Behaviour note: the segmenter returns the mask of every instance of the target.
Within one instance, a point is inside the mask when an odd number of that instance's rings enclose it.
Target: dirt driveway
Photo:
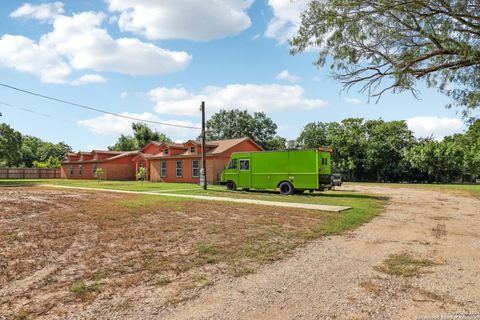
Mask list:
[[[137,306],[141,318],[190,319],[415,319],[419,317],[437,316],[455,312],[480,312],[480,199],[461,197],[434,191],[398,188],[355,186],[344,188],[387,195],[390,200],[385,212],[371,222],[348,234],[330,237],[315,241],[297,252],[292,258],[262,268],[255,274],[244,278],[225,281],[208,289],[197,299],[157,315],[148,314],[153,301]],[[378,269],[390,255],[405,253],[421,259],[429,259],[436,263],[417,276],[403,277],[384,273]],[[467,319],[480,319],[478,315]]]

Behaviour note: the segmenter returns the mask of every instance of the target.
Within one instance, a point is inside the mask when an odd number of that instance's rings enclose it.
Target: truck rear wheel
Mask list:
[[[237,190],[236,189],[236,184],[232,181],[228,181],[226,185],[227,189],[231,191]]]
[[[280,193],[284,195],[290,195],[294,193],[294,189],[291,183],[285,181],[285,182],[280,183],[279,188]]]

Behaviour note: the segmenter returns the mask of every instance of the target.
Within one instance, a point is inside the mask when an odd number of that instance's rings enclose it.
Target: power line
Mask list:
[[[68,123],[77,124],[75,121],[70,120],[59,117],[54,116],[49,114],[38,112],[34,110],[27,108],[15,105],[10,104],[5,102],[0,101],[0,104],[6,106],[24,111],[35,114],[41,115],[45,117],[62,120],[63,121]],[[95,130],[96,130],[96,128],[88,125],[86,124],[82,124],[82,126],[84,126],[90,129]]]
[[[53,118],[53,116],[48,114],[41,113],[27,108],[22,107],[9,104],[10,103],[2,102],[0,100],[0,104],[3,105],[13,108],[18,109],[35,114],[38,114],[44,116],[44,117]]]
[[[17,91],[31,95],[58,102],[70,105],[89,110],[111,115],[118,117],[136,121],[168,126],[184,128],[201,130],[201,128],[197,127],[181,125],[162,122],[155,121],[151,120],[146,120],[129,116],[123,115],[93,107],[88,106],[81,104],[65,100],[49,96],[27,90],[12,86],[4,83],[0,83],[0,86]]]

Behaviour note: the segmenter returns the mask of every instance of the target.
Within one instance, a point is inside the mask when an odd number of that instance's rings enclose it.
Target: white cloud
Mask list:
[[[120,95],[122,99],[124,99],[128,97],[128,92],[121,92]]]
[[[107,30],[101,27],[106,17],[102,12],[82,12],[71,16],[56,15],[51,22],[53,27],[52,31],[44,35],[37,41],[21,36],[5,35],[0,39],[0,65],[39,76],[42,82],[80,84],[79,80],[68,80],[74,70],[110,71],[134,75],[160,75],[180,71],[187,67],[191,60],[191,56],[185,52],[167,50],[134,38],[122,38],[114,39],[108,34]],[[101,78],[92,79],[88,74],[80,83],[93,82]]]
[[[102,83],[107,81],[107,79],[100,75],[96,74],[86,74],[74,80],[70,83],[74,85],[79,85],[91,83]]]
[[[58,53],[54,50],[50,50],[44,46],[38,44],[34,41],[23,36],[3,35],[0,39],[0,66],[4,66],[22,72],[30,73],[39,77],[43,82],[52,83],[66,83],[66,78],[70,75],[72,71],[68,64],[64,62]]]
[[[440,140],[444,137],[453,134],[462,132],[464,129],[464,123],[460,120],[455,118],[439,117],[416,117],[406,120],[408,126],[410,130],[412,130],[417,137],[428,137],[433,135],[434,139]]]
[[[10,17],[17,18],[23,17],[36,19],[42,21],[51,21],[57,16],[64,12],[64,4],[61,2],[56,2],[52,3],[46,3],[38,5],[31,5],[30,3],[26,3],[20,7],[10,14]]]
[[[299,28],[301,21],[301,14],[305,9],[310,0],[269,0],[268,4],[271,8],[273,12],[273,17],[269,23],[265,32],[265,37],[276,39],[279,44],[282,44],[286,42],[295,35]]]
[[[165,39],[209,40],[238,34],[251,26],[251,21],[247,12],[254,0],[206,0],[200,1],[182,0],[168,1],[146,0],[107,0],[110,11],[120,13],[118,23],[120,30],[133,32],[154,40]]]
[[[207,112],[211,114],[221,109],[231,109],[235,108],[246,109],[252,112],[258,111],[271,112],[293,110],[310,110],[319,108],[328,105],[325,101],[318,99],[308,99],[304,97],[305,90],[300,86],[294,85],[289,86],[274,84],[257,85],[251,84],[233,84],[223,87],[218,87],[212,86],[206,87],[198,94],[191,93],[182,87],[178,88],[173,88],[159,87],[151,90],[148,94],[150,98],[155,104],[155,111],[159,113],[194,116],[199,114],[198,108],[201,101],[206,101]]]
[[[97,134],[113,134],[117,135],[122,134],[131,134],[132,132],[131,125],[133,120],[118,117],[113,115],[106,114],[94,118],[77,121],[78,125],[88,128],[91,131]],[[148,126],[161,132],[166,134],[172,138],[179,139],[189,139],[198,136],[200,130],[186,128],[167,126],[169,125],[160,125],[148,123]],[[161,120],[158,116],[148,112],[140,113],[133,113],[123,112],[121,115],[132,117],[140,119],[167,123],[177,125],[197,127],[200,127],[200,124],[187,121],[173,120]]]
[[[298,81],[300,77],[290,74],[288,70],[282,70],[276,77],[276,79],[281,80],[285,80],[293,83]]]
[[[365,103],[366,102],[357,98],[352,97],[349,97],[345,98],[345,100],[347,103],[358,105],[364,105]]]

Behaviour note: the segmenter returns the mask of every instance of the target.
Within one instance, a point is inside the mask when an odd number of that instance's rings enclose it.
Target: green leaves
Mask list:
[[[435,87],[452,98],[452,104],[461,107],[466,117],[471,116],[473,110],[480,107],[480,5],[478,1],[470,0],[437,1],[427,0],[418,1],[396,0],[343,0],[312,0],[302,16],[302,23],[297,35],[290,41],[292,54],[300,53],[311,47],[319,48],[318,66],[322,68],[330,56],[332,76],[343,83],[346,89],[358,84],[359,90],[378,100],[384,92],[391,91],[395,92],[410,91],[417,95],[417,82],[423,80],[430,86]]]
[[[18,165],[21,159],[21,155],[20,151],[22,143],[22,136],[20,132],[16,131],[8,125],[3,122],[0,126],[0,165],[11,166]]]
[[[249,137],[268,150],[285,148],[285,139],[280,137],[276,136],[277,125],[263,112],[256,112],[252,115],[246,110],[235,109],[227,111],[223,109],[216,113],[206,122],[207,136],[208,140],[232,139],[236,138]]]
[[[138,122],[136,123],[132,123],[133,136],[121,134],[117,141],[114,145],[109,147],[109,150],[122,151],[132,151],[141,149],[145,146],[151,141],[166,142],[173,142],[168,136],[164,134],[150,128],[144,123]]]

